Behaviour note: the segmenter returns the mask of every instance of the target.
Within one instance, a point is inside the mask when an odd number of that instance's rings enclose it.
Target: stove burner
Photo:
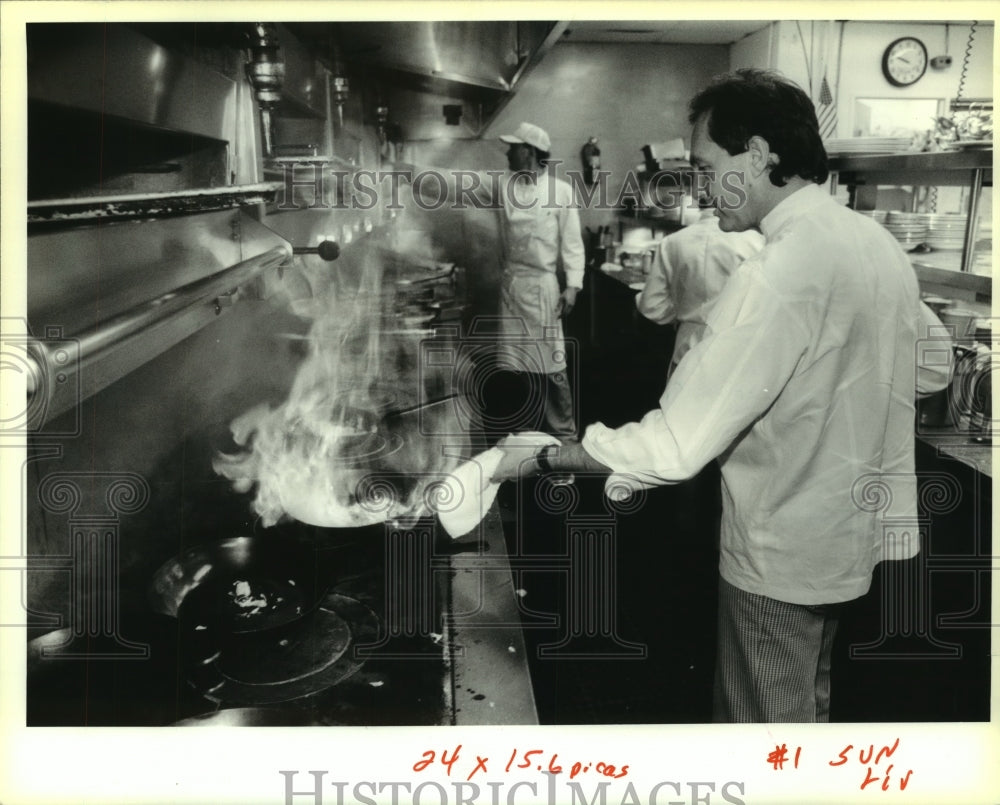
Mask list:
[[[284,629],[245,635],[227,635],[202,652],[202,658],[193,665],[190,682],[206,698],[214,702],[240,706],[272,704],[309,696],[335,685],[357,672],[365,661],[354,657],[356,645],[373,643],[380,633],[380,621],[373,611],[355,599],[334,593],[326,596],[316,611],[303,620]]]
[[[299,630],[287,637],[270,636],[268,640],[235,641],[221,652],[215,666],[226,679],[249,685],[277,685],[300,681],[323,671],[342,657],[351,640],[350,626],[335,612],[321,607],[312,619],[308,629]]]

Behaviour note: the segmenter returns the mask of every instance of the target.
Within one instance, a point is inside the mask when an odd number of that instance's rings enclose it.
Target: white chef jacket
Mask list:
[[[561,319],[557,312],[560,294],[557,270],[563,268],[567,286],[582,289],[584,282],[585,254],[577,202],[570,184],[541,169],[533,181],[508,171],[477,173],[478,179],[466,192],[480,205],[493,205],[499,199],[500,246],[503,269],[498,326],[498,357],[510,368],[520,371],[551,374],[565,371],[567,353]],[[458,193],[458,186],[446,170],[438,169],[438,175],[445,175],[447,196],[453,203],[467,197]],[[429,187],[421,186],[413,192],[423,195],[425,203],[436,204],[441,201]]]
[[[501,350],[507,353],[513,366],[524,370],[545,373],[560,372],[566,368],[566,350],[561,319],[557,313],[560,291],[556,272],[561,263],[568,287],[583,288],[585,256],[576,201],[570,185],[542,170],[533,182],[523,178],[513,181],[510,172],[503,177],[501,218],[503,271],[500,308],[502,341]]]
[[[676,365],[687,351],[703,336],[708,315],[733,270],[746,259],[760,250],[764,244],[763,235],[753,230],[737,233],[722,232],[713,210],[704,210],[696,222],[665,238],[656,249],[644,288],[636,297],[637,310],[646,318],[660,325],[678,322],[671,364]]]
[[[908,558],[918,552],[914,463],[915,347],[920,316],[918,286],[911,264],[891,235],[881,225],[838,204],[815,184],[784,198],[760,223],[767,245],[734,272],[709,316],[706,337],[681,360],[656,409],[639,421],[612,430],[599,423],[587,428],[582,445],[595,459],[643,484],[656,485],[689,478],[714,457],[720,458],[723,487],[720,575],[741,590],[804,605],[852,600],[868,591],[873,567],[879,560]],[[614,474],[608,481],[608,494],[628,479]]]
[[[576,200],[570,185],[542,169],[533,182],[522,177],[515,180],[513,174],[507,173],[504,180],[510,184],[503,189],[505,268],[508,272],[531,271],[555,274],[561,259],[567,286],[583,289],[585,255]]]

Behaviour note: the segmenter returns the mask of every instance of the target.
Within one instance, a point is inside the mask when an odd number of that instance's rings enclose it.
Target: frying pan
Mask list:
[[[317,607],[330,585],[330,579],[321,570],[313,549],[295,541],[261,536],[241,536],[195,546],[166,562],[154,574],[149,591],[149,599],[154,611],[182,620],[187,628],[197,631],[209,630],[232,634],[256,632],[282,627],[299,620]]]

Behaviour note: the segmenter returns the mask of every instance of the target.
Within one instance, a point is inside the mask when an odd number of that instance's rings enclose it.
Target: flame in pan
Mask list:
[[[230,428],[239,452],[217,454],[212,464],[216,472],[232,481],[235,491],[254,494],[253,507],[266,528],[288,517],[322,527],[356,527],[392,520],[406,520],[426,515],[432,506],[439,476],[453,469],[458,460],[446,458],[438,443],[383,418],[385,401],[378,382],[386,379],[399,389],[405,404],[419,398],[416,347],[411,340],[386,335],[381,265],[374,261],[364,269],[356,289],[334,286],[326,296],[312,300],[309,309],[313,318],[307,341],[309,349],[286,400],[276,407],[261,403],[232,421]]]

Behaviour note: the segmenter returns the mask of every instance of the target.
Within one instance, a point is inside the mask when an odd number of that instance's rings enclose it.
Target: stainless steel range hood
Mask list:
[[[334,75],[346,70],[375,84],[379,102],[389,106],[393,118],[402,128],[406,141],[440,138],[455,139],[478,137],[511,98],[521,82],[565,31],[566,23],[547,21],[415,21],[409,22],[379,22],[286,24],[299,39],[310,44]]]

